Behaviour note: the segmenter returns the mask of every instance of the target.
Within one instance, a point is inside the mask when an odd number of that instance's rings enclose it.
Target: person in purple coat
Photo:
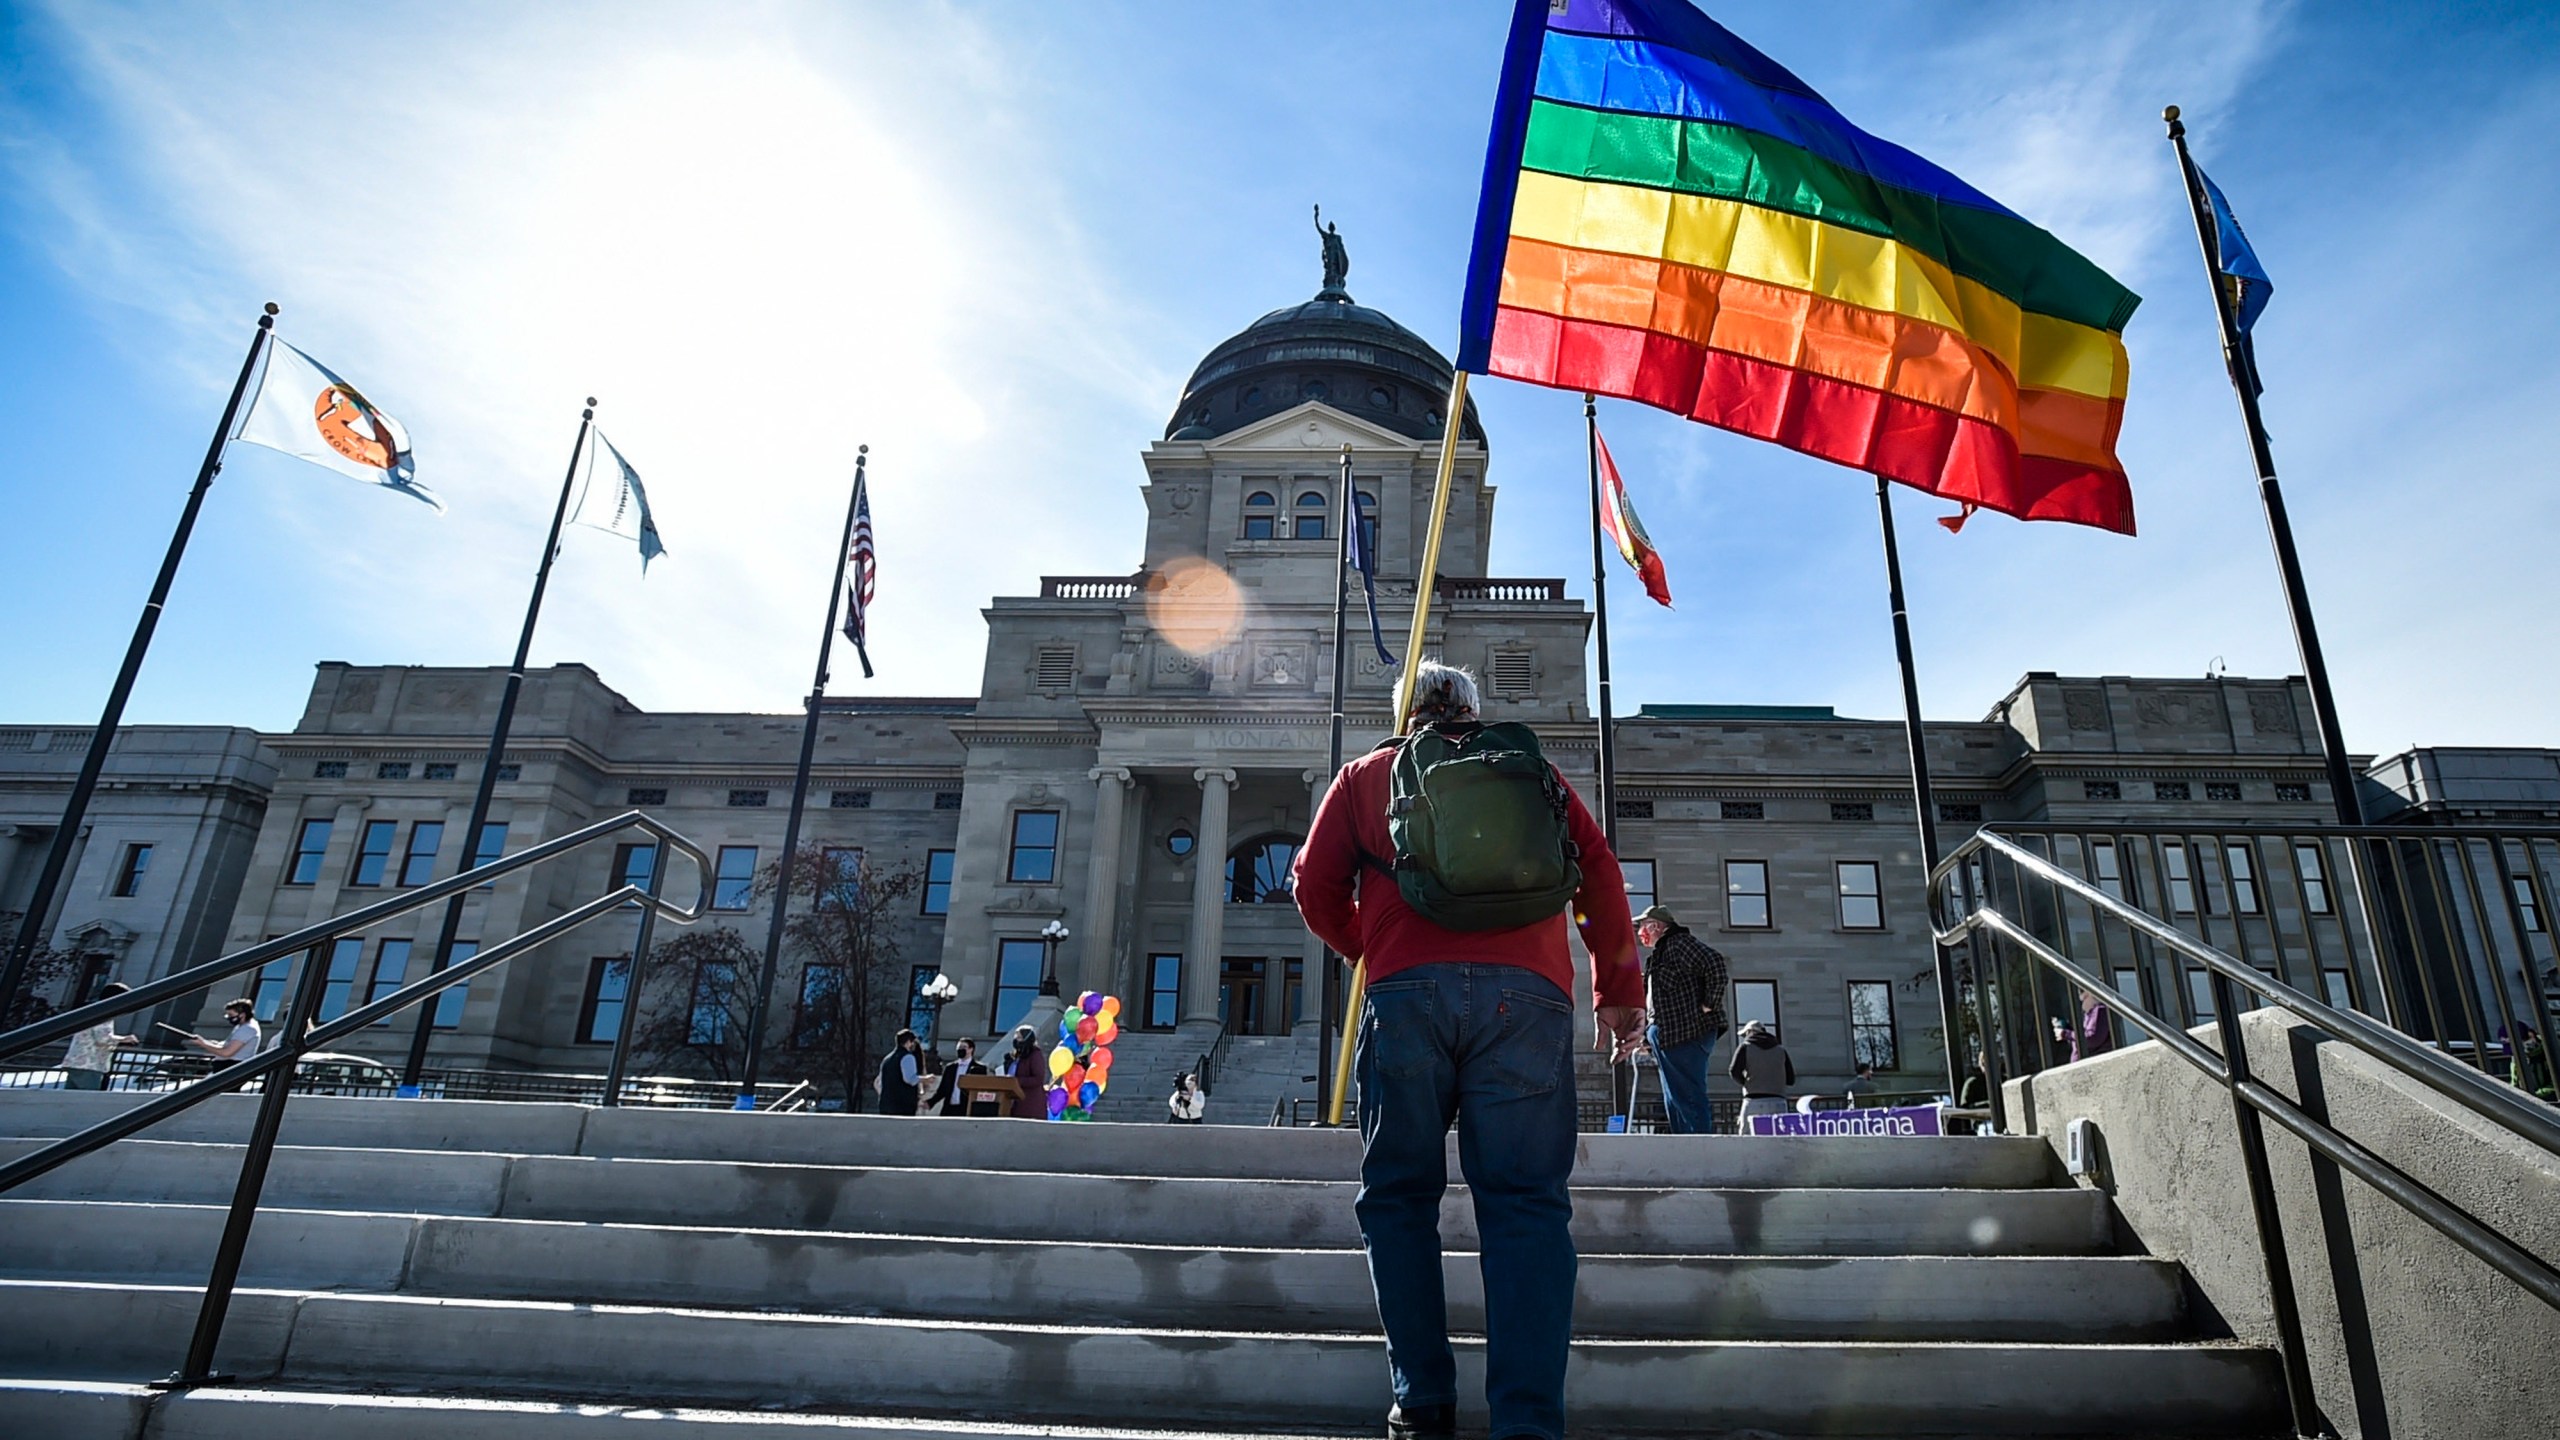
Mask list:
[[[2068,1042],[2069,1060],[2075,1062],[2109,1052],[2116,1047],[2114,1017],[2093,992],[2084,988],[2076,991],[2081,1007],[2077,1025],[2068,1025],[2059,1019],[2052,1022],[2056,1041]]]

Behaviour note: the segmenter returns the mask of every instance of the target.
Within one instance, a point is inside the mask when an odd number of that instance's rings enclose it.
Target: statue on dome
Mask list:
[[[1323,248],[1323,287],[1320,295],[1341,295],[1346,299],[1345,283],[1349,266],[1347,251],[1339,234],[1338,225],[1328,227],[1321,219],[1321,205],[1314,206],[1314,220]]]

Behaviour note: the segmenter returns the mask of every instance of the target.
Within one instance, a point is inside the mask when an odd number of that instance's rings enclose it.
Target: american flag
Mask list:
[[[845,615],[843,634],[857,647],[867,674],[870,668],[867,653],[867,609],[875,594],[877,570],[872,525],[867,493],[867,477],[858,469],[854,502],[855,516],[852,537],[844,567]]]

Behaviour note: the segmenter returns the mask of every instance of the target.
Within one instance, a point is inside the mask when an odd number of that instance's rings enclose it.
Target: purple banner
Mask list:
[[[1755,1135],[1836,1136],[1882,1137],[1939,1136],[1944,1134],[1939,1107],[1929,1106],[1791,1112],[1750,1117],[1748,1133]]]

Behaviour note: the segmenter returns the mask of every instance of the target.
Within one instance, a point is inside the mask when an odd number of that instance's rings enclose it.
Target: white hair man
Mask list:
[[[1295,864],[1296,902],[1311,929],[1347,959],[1365,961],[1370,981],[1355,1063],[1364,1149],[1358,1214],[1386,1337],[1395,1402],[1387,1428],[1392,1440],[1455,1435],[1456,1370],[1447,1332],[1439,1228],[1447,1132],[1458,1121],[1461,1165],[1476,1207],[1486,1294],[1487,1386],[1493,1440],[1560,1438],[1576,1267],[1568,1184],[1576,1150],[1577,1114],[1570,1053],[1574,981],[1567,913],[1578,913],[1592,965],[1599,1045],[1623,1056],[1641,1034],[1643,985],[1620,868],[1595,820],[1522,726],[1484,726],[1475,678],[1463,669],[1427,660],[1419,667],[1402,737],[1345,766],[1326,795]],[[1529,786],[1520,809],[1564,874],[1528,923],[1457,929],[1425,917],[1431,891],[1406,889],[1418,862],[1400,849],[1389,805],[1402,788],[1409,817],[1417,753],[1504,765],[1505,782]]]

